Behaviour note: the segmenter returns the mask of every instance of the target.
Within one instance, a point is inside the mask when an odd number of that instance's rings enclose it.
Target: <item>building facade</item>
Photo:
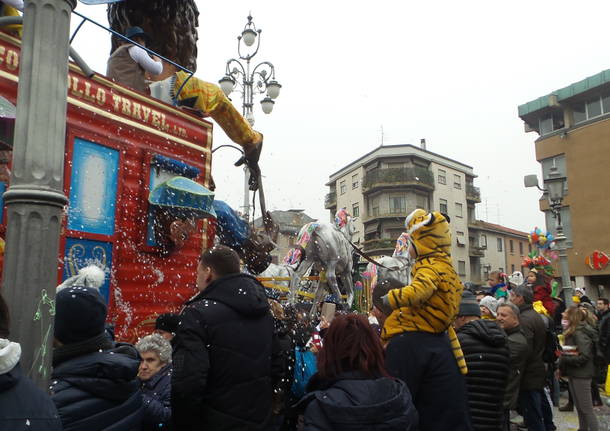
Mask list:
[[[476,260],[471,259],[471,282],[485,284],[491,272],[497,270],[510,274],[516,271],[525,272],[524,277],[528,271],[521,266],[524,259],[531,250],[527,233],[496,224],[478,220],[469,223],[470,241],[470,256],[478,256]]]
[[[317,221],[310,217],[302,209],[292,209],[284,211],[281,210],[271,211],[272,218],[279,228],[278,237],[276,243],[277,247],[271,253],[272,259],[272,263],[282,263],[289,250],[295,247],[295,243],[301,227],[307,223]],[[261,217],[254,221],[255,230],[263,232],[264,228]]]
[[[475,204],[480,202],[480,193],[473,183],[475,176],[472,167],[427,150],[422,139],[422,146],[404,145],[381,146],[363,156],[331,175],[327,184],[330,189],[325,201],[325,208],[329,209],[331,220],[338,208],[346,208],[357,220],[354,241],[362,246],[366,252],[372,255],[391,255],[397,239],[404,230],[404,219],[413,209],[437,210],[450,216],[453,239],[452,253],[456,270],[464,282],[470,279],[471,259],[478,259],[469,255],[469,220],[474,218]]]
[[[535,132],[539,135],[535,142],[536,157],[541,166],[543,181],[547,181],[552,170],[567,178],[560,214],[567,240],[569,269],[577,287],[586,287],[588,296],[610,295],[610,266],[607,261],[610,254],[610,233],[607,222],[610,211],[610,140],[610,69],[519,106],[519,117],[525,122],[525,132]],[[540,198],[540,209],[545,212],[547,229],[554,233],[556,229],[556,219],[550,210],[546,193]]]

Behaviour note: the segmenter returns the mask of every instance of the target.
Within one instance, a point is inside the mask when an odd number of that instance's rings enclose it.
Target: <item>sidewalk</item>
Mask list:
[[[558,431],[574,431],[578,430],[578,419],[576,411],[570,412],[559,412],[557,408],[554,408],[554,421]],[[610,431],[610,408],[607,404],[608,398],[602,395],[602,400],[604,401],[605,405],[601,407],[594,407],[595,411],[598,417],[600,431]],[[562,397],[561,404],[562,406],[568,400]]]

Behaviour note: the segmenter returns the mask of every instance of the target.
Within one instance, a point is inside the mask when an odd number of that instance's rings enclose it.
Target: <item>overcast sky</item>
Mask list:
[[[535,133],[525,133],[516,106],[609,68],[607,19],[610,6],[604,1],[518,0],[507,2],[473,1],[320,1],[298,2],[266,0],[254,1],[225,1],[200,1],[198,77],[215,83],[223,76],[227,59],[237,56],[236,37],[241,33],[250,10],[257,27],[263,29],[260,50],[254,61],[272,61],[283,89],[271,115],[263,114],[256,100],[255,127],[266,136],[261,164],[270,209],[304,209],[312,218],[329,218],[323,202],[329,175],[381,144],[382,125],[386,144],[419,144],[420,138],[426,138],[429,150],[473,166],[476,175],[475,184],[481,188],[483,202],[477,206],[479,218],[526,231],[544,224],[537,200],[541,193],[523,187],[523,175],[541,172],[534,153]],[[217,197],[239,208],[243,198],[242,172],[233,166],[238,154],[229,148],[215,152],[213,172]],[[104,73],[110,42],[104,32],[87,23],[73,45],[95,70]],[[79,12],[107,24],[105,6],[79,6]],[[218,126],[214,129],[214,147],[230,141]],[[232,94],[233,100],[239,105],[239,94]]]

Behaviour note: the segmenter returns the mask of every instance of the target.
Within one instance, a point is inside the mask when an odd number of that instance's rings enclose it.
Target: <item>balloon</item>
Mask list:
[[[545,236],[541,236],[538,241],[540,245],[544,246],[547,242],[547,237]]]
[[[539,235],[542,233],[541,229],[540,229],[536,227],[535,230],[536,234]]]
[[[550,232],[547,236],[548,241],[551,242],[553,241],[554,237]]]
[[[539,238],[538,234],[535,233],[532,235],[532,239],[534,243],[537,243]]]

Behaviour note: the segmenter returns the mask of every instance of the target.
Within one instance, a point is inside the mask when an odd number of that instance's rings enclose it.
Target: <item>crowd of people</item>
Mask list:
[[[414,265],[411,284],[405,286],[393,279],[381,280],[373,290],[373,308],[369,315],[343,309],[338,303],[336,313],[312,317],[309,304],[284,305],[272,298],[255,278],[240,271],[240,257],[229,247],[217,246],[202,253],[197,270],[197,295],[188,301],[179,315],[166,313],[157,318],[155,331],[132,345],[115,341],[107,326],[107,307],[102,297],[86,276],[63,284],[56,296],[53,363],[49,395],[34,386],[19,367],[20,345],[10,341],[8,309],[0,302],[0,429],[65,430],[390,430],[509,430],[517,412],[523,419],[522,428],[534,431],[555,429],[551,404],[556,404],[560,383],[567,381],[571,402],[566,408],[576,408],[580,431],[599,430],[593,404],[599,400],[598,379],[610,356],[610,313],[607,300],[600,297],[594,310],[583,292],[579,292],[580,303],[566,308],[560,299],[546,297],[547,283],[534,269],[519,286],[499,272],[490,273],[489,287],[464,289],[452,266],[446,240],[448,225],[442,214],[420,212],[407,219]]]

